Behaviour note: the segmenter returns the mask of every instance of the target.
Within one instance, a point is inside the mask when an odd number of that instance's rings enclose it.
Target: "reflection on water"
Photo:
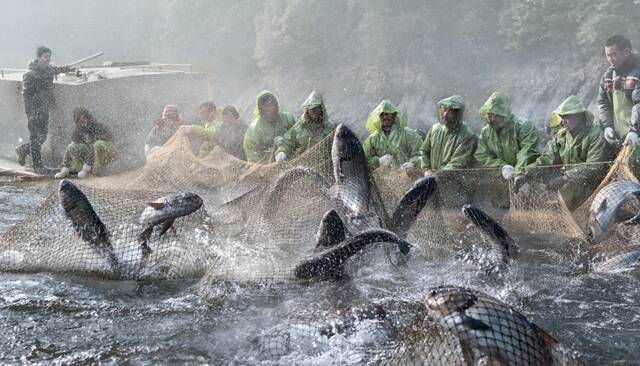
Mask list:
[[[351,280],[341,283],[302,284],[296,283],[274,286],[225,282],[178,281],[150,284],[141,288],[134,282],[103,281],[75,276],[47,274],[0,274],[0,363],[138,363],[302,365],[369,364],[391,347],[402,324],[411,321],[406,305],[419,301],[423,288],[446,283],[476,288],[513,305],[568,346],[579,352],[586,364],[637,363],[636,345],[640,343],[640,282],[635,272],[612,275],[576,275],[567,244],[514,233],[520,247],[520,257],[513,267],[500,275],[484,273],[476,261],[483,261],[477,250],[472,257],[433,261],[420,255],[412,257],[405,267],[397,268],[376,256],[382,253],[370,253],[367,264],[350,271]],[[43,195],[36,191],[3,186],[0,190],[0,229],[4,231],[23,218],[42,202]],[[356,309],[369,309],[375,305],[385,310],[385,316],[371,315]]]

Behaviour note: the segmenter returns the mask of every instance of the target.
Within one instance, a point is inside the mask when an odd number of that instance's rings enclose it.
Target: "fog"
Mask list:
[[[43,0],[17,1],[4,0],[0,17],[0,67],[24,68],[39,44],[53,48],[53,63],[64,64],[99,51],[105,54],[93,62],[143,60],[155,62],[188,63],[208,74],[210,97],[219,105],[234,104],[248,120],[255,96],[262,89],[274,90],[287,110],[295,112],[312,89],[321,91],[335,120],[349,123],[362,132],[366,115],[383,98],[391,99],[405,111],[413,127],[433,124],[435,101],[450,94],[462,94],[467,101],[466,119],[476,130],[479,126],[477,109],[492,91],[500,90],[511,98],[514,111],[542,127],[550,111],[569,94],[577,94],[593,107],[597,82],[607,65],[601,50],[604,40],[613,33],[625,33],[636,45],[640,40],[640,28],[633,26],[640,17],[640,1],[588,0],[565,2],[503,0],[480,1],[411,0],[394,2],[378,0],[324,0],[150,1]]]

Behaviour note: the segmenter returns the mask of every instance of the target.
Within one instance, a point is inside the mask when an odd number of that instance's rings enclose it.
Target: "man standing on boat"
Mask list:
[[[48,130],[49,108],[50,93],[53,87],[53,79],[58,73],[70,72],[74,70],[72,67],[68,66],[57,67],[50,65],[52,50],[44,46],[37,47],[36,54],[37,58],[29,63],[27,72],[23,76],[23,89],[22,91],[30,136],[29,142],[20,146],[16,150],[19,164],[24,166],[26,157],[30,153],[33,163],[34,172],[41,174],[48,174],[50,169],[43,168],[41,158],[41,145],[46,141]]]

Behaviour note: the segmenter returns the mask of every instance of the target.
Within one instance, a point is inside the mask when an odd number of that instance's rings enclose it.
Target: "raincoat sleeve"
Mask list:
[[[431,141],[433,133],[433,127],[431,127],[427,133],[423,142],[420,148],[420,152],[419,165],[417,164],[416,166],[424,170],[431,170]]]
[[[477,140],[476,136],[471,134],[467,134],[460,143],[455,149],[453,153],[451,158],[447,164],[440,169],[442,170],[462,169],[469,167],[473,157],[476,148]]]
[[[597,100],[598,108],[599,113],[598,116],[600,123],[601,128],[603,129],[607,127],[613,127],[613,105],[611,100],[610,95],[607,89],[607,83],[612,83],[610,72],[611,71],[607,71],[601,79],[598,90],[598,96]]]
[[[244,137],[243,144],[243,149],[248,162],[260,162],[261,158],[260,154],[256,150],[256,143],[255,139],[254,126],[250,126],[247,130]]]
[[[299,146],[298,145],[297,133],[296,129],[296,125],[292,126],[294,127],[289,128],[283,137],[283,141],[276,151],[276,154],[280,152],[284,152],[287,156],[291,156],[291,153],[297,150]]]
[[[195,137],[204,140],[212,140],[215,133],[215,128],[213,124],[214,123],[208,123],[204,126],[198,125],[191,125],[192,129],[191,134]]]
[[[630,123],[630,129],[636,132],[636,133],[640,133],[640,81],[638,81],[634,90],[632,94],[632,103],[633,101],[632,113]]]
[[[501,167],[508,163],[503,160],[498,158],[488,147],[487,141],[488,135],[484,132],[487,130],[483,128],[480,139],[478,140],[478,144],[477,149],[474,156],[478,161],[482,167]]]
[[[602,179],[603,167],[601,164],[588,164],[607,161],[608,157],[604,137],[601,131],[598,131],[598,134],[591,135],[589,138],[586,155],[585,164],[579,164],[565,171],[565,174],[569,180],[574,181],[589,180]],[[586,144],[582,144],[583,151]]]
[[[535,161],[535,160],[539,155],[537,146],[538,142],[537,135],[535,128],[531,122],[526,121],[518,132],[520,144],[520,148],[517,154],[517,161],[514,170],[514,175],[517,176],[523,173],[525,166]]]
[[[363,144],[363,150],[369,166],[371,170],[373,170],[379,167],[379,160],[380,156],[377,156],[373,141],[373,135],[369,135],[365,140]]]
[[[407,147],[409,159],[408,161],[412,163],[417,167],[420,167],[421,154],[421,150],[422,140],[419,134],[413,130],[408,129],[406,133],[407,133]]]
[[[526,166],[527,175],[531,178],[538,179],[542,178],[543,174],[543,169],[537,169],[535,168],[546,166],[554,165],[563,163],[560,157],[557,136],[550,141],[548,143],[540,156],[532,163]]]

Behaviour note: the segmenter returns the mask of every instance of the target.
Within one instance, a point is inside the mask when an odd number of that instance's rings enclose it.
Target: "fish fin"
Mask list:
[[[465,314],[462,318],[462,324],[467,328],[472,330],[485,331],[492,329],[489,325],[480,320],[474,318]]]
[[[147,244],[146,244],[148,240],[151,236],[153,232],[154,226],[150,225],[148,225],[140,234],[138,238],[139,244],[141,248],[144,247],[148,248]]]
[[[555,348],[557,346],[558,342],[555,337],[554,337],[546,331],[540,327],[535,324],[531,323],[535,331],[540,337],[544,343],[545,345],[551,349]]]
[[[335,210],[331,209],[323,216],[318,230],[316,244],[316,250],[334,246],[345,240],[346,234],[344,225],[341,219]]]
[[[153,201],[151,202],[147,202],[146,204],[151,207],[157,210],[163,209],[165,207],[165,203],[161,201]]]
[[[158,237],[160,237],[164,234],[165,234],[168,229],[171,228],[175,220],[176,219],[168,219],[163,222],[160,233],[159,233]]]
[[[607,206],[607,198],[603,199],[596,211],[597,212],[604,212],[606,210]]]

